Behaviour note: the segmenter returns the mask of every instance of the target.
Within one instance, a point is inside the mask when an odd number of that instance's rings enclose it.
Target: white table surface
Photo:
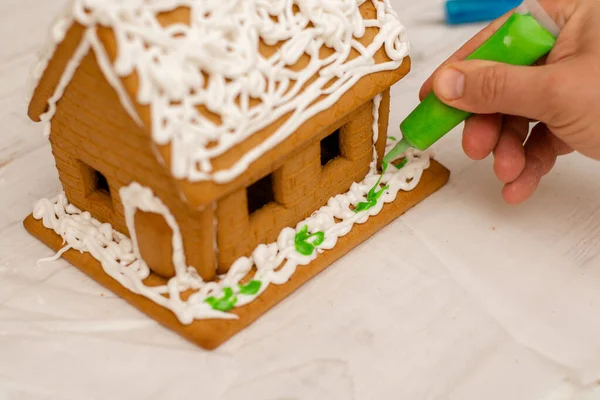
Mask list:
[[[600,165],[580,156],[563,157],[529,202],[514,208],[501,203],[500,185],[493,177],[490,159],[475,163],[462,155],[459,132],[445,138],[436,149],[437,157],[454,172],[446,187],[345,257],[217,351],[202,351],[152,321],[62,261],[36,267],[36,260],[52,252],[27,234],[20,224],[37,199],[58,193],[59,184],[47,141],[42,136],[42,127],[27,120],[23,89],[36,51],[43,43],[48,25],[65,0],[1,0],[0,5],[0,309],[0,399],[266,399],[349,399],[584,400],[600,399]],[[481,27],[476,25],[449,29],[442,24],[441,0],[392,0],[411,34],[414,72],[393,90],[392,132],[416,103],[419,85],[444,58]]]

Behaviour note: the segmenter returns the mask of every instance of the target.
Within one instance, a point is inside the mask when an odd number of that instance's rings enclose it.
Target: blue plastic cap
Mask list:
[[[522,0],[447,0],[446,5],[446,22],[451,25],[469,23],[490,21],[499,17],[521,4]]]

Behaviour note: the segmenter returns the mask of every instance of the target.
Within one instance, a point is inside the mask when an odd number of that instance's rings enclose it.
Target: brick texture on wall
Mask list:
[[[241,256],[248,256],[258,244],[275,242],[282,228],[293,227],[327,202],[330,197],[347,191],[353,182],[361,181],[368,173],[373,153],[373,102],[369,101],[341,120],[298,150],[283,166],[272,172],[274,201],[250,215],[248,208],[248,196],[246,187],[218,200],[217,215],[218,267],[219,273],[225,273],[234,261]],[[339,129],[339,145],[341,156],[332,160],[324,166],[321,163],[321,140]],[[387,133],[387,120],[389,112],[389,91],[384,91],[380,111],[379,138],[376,145],[380,159],[383,155]]]
[[[53,120],[50,139],[60,179],[69,201],[82,210],[87,210],[100,221],[110,223],[118,231],[129,234],[124,217],[124,209],[119,196],[119,189],[135,181],[152,189],[171,211],[180,226],[188,265],[194,266],[205,280],[215,279],[214,240],[214,214],[211,206],[199,211],[190,209],[180,198],[178,191],[167,170],[159,164],[152,149],[153,144],[147,133],[134,122],[124,110],[116,93],[106,80],[98,65],[94,54],[90,53],[83,60],[58,104],[56,115]],[[105,177],[111,194],[94,193],[94,181],[90,177],[90,171],[96,170]],[[144,256],[146,262],[164,274],[173,269],[162,265],[169,257],[156,257],[154,252]],[[140,240],[160,240],[161,235],[138,233]],[[135,230],[154,232],[157,226],[145,226],[143,221]],[[146,243],[145,249],[153,245]]]
[[[53,120],[50,140],[61,182],[69,200],[80,209],[89,211],[97,220],[110,223],[115,229],[128,235],[119,189],[135,181],[152,189],[171,211],[176,218],[182,234],[187,264],[196,268],[204,280],[213,280],[218,273],[224,273],[238,257],[248,255],[258,244],[273,242],[284,227],[293,226],[326,203],[331,196],[347,191],[353,182],[362,180],[368,172],[372,156],[372,101],[368,101],[305,143],[282,165],[271,171],[273,202],[252,213],[248,211],[247,188],[240,189],[219,199],[214,207],[210,205],[201,210],[194,210],[183,200],[175,183],[165,167],[160,164],[153,149],[154,144],[146,131],[135,123],[124,110],[116,93],[99,68],[95,56],[92,52],[85,57],[58,104],[57,112]],[[135,219],[136,231],[143,257],[150,267],[161,276],[170,277],[173,273],[171,247],[163,242],[173,234],[165,223],[157,220],[156,216],[139,214]],[[339,150],[342,154],[325,165],[321,165],[321,141],[335,130],[339,130]],[[384,150],[389,108],[389,90],[384,90],[380,113],[380,134],[376,147],[381,159]],[[109,186],[99,191],[93,174],[100,174]]]

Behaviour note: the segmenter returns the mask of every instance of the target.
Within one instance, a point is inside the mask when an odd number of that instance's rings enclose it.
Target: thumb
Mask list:
[[[552,114],[552,106],[548,94],[548,87],[552,87],[552,66],[530,67],[524,67],[479,60],[470,60],[452,64],[439,71],[434,78],[434,91],[441,101],[453,107],[469,112],[479,114],[490,114],[497,113],[527,117],[531,119],[549,122],[546,117]]]

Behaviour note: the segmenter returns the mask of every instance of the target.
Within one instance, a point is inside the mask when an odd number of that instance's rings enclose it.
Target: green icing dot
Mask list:
[[[378,191],[377,190],[379,187],[383,174],[379,178],[374,186],[369,191],[367,195],[367,202],[361,202],[357,204],[354,210],[355,213],[368,210],[376,205],[379,199],[382,195],[389,187],[387,185]]]
[[[237,298],[234,294],[232,288],[227,287],[223,289],[223,297],[219,298],[213,296],[207,297],[204,301],[210,305],[213,309],[226,312],[230,310],[234,307],[237,302]]]
[[[325,239],[325,235],[324,232],[316,232],[312,234],[308,234],[308,225],[305,225],[295,236],[295,248],[297,252],[303,255],[308,256],[312,255],[316,246],[322,244]]]
[[[251,280],[251,281],[244,285],[239,285],[239,291],[241,294],[248,295],[254,295],[259,292],[260,289],[262,284],[260,281],[255,280]]]

